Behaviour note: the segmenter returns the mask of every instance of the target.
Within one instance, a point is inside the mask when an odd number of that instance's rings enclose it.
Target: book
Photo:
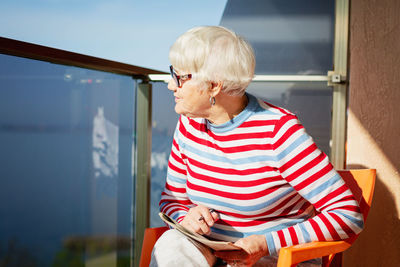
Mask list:
[[[189,230],[177,222],[167,215],[163,213],[160,212],[159,215],[163,221],[173,228],[177,230],[192,240],[200,243],[216,251],[227,250],[241,250],[241,248],[237,246],[236,246],[231,242],[226,241],[214,240],[211,239],[206,236],[193,232]]]

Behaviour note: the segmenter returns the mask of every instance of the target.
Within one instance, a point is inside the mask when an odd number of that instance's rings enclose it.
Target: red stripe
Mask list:
[[[169,202],[171,203],[168,203],[162,207],[161,212],[167,212],[165,211],[170,210],[166,213],[170,216],[173,212],[180,210],[178,211],[187,211],[190,209],[187,206],[179,204],[174,202]],[[161,202],[160,203],[161,205]]]
[[[285,142],[293,135],[297,132],[304,129],[301,125],[297,124],[293,125],[288,129],[286,131],[273,145],[276,150],[278,148]]]
[[[251,227],[261,225],[274,220],[276,218],[264,218],[262,219],[256,219],[254,220],[250,219],[247,221],[242,222],[242,221],[223,220],[218,220],[217,223],[219,225],[229,226],[236,227]]]
[[[309,221],[316,235],[317,235],[318,241],[326,241],[326,240],[319,226],[314,220],[315,219],[309,219]]]
[[[340,237],[336,231],[334,227],[328,219],[324,214],[320,214],[318,215],[324,223],[327,228],[333,239],[334,240],[340,240]]]
[[[273,135],[272,131],[260,132],[241,133],[226,135],[217,135],[210,131],[209,130],[208,134],[210,137],[217,141],[223,142],[228,141],[233,141],[245,139],[260,139],[271,138]]]
[[[276,124],[277,120],[253,120],[251,121],[246,121],[239,126],[238,128],[258,127],[268,126],[272,126]]]
[[[185,175],[186,175],[186,170],[178,168],[177,166],[173,165],[173,164],[170,160],[168,163],[168,167],[172,170],[173,170],[178,173]]]
[[[265,126],[272,126],[276,124],[278,120],[276,119],[264,120],[260,120],[254,119],[256,120],[246,121],[244,122],[240,125],[237,127],[240,128],[256,127]],[[191,125],[196,130],[204,132],[208,130],[206,124],[204,123],[200,123],[194,120],[189,120],[189,125]]]
[[[234,141],[244,139],[250,139],[269,138],[273,136],[273,135],[272,131],[253,132],[247,133],[241,133],[226,135],[217,135],[211,131],[210,131],[206,128],[205,124],[201,124],[193,120],[190,120],[189,124],[195,129],[200,132],[208,134],[214,140],[223,142],[224,141]],[[186,134],[187,132],[183,125],[182,127],[178,127],[181,132],[184,130]],[[272,121],[270,121],[270,123],[265,124],[267,125],[272,125],[274,124],[276,120]]]
[[[360,209],[359,208],[355,203],[357,203],[354,199],[352,195],[349,195],[349,196],[341,198],[341,199],[329,204],[329,205],[324,206],[324,210],[327,211],[329,211],[331,206],[336,205],[339,203],[349,201],[349,200],[354,201],[354,205],[349,205],[337,207],[333,208],[332,210],[335,209],[342,209],[352,211],[356,211],[354,212],[360,213]]]
[[[188,133],[186,137],[197,144],[206,146],[208,148],[212,148],[221,151],[225,153],[229,153],[246,152],[254,150],[270,150],[272,149],[272,145],[267,143],[263,144],[251,144],[243,145],[228,147],[221,147],[217,144],[209,141],[205,139],[200,138],[190,133]],[[248,136],[252,136],[254,138],[253,134],[248,134]],[[236,141],[238,140],[240,139],[236,139]]]
[[[172,151],[171,152],[171,157],[176,161],[179,163],[181,163],[182,165],[186,165],[185,164],[182,159],[182,158],[177,155],[177,154]]]
[[[191,120],[187,120],[189,121],[189,125],[191,126],[198,131],[204,132],[208,131],[207,127],[205,123],[199,123],[196,121],[192,119]]]
[[[192,168],[188,168],[188,174],[192,177],[199,180],[205,181],[216,184],[234,187],[248,187],[257,186],[269,183],[280,181],[282,181],[282,177],[280,176],[276,176],[261,178],[256,180],[252,180],[246,181],[247,180],[236,181],[221,179],[216,178],[209,176],[201,174],[201,170],[200,172],[195,172],[190,169]]]
[[[281,117],[279,121],[278,120],[276,124],[273,132],[274,136],[276,136],[276,135],[280,130],[283,126],[284,125],[289,121],[295,119],[297,123],[297,118],[294,116],[292,116],[288,115],[290,116],[285,116]],[[294,124],[297,125],[299,124]]]
[[[197,185],[192,183],[188,180],[187,183],[187,187],[191,189],[192,190],[207,193],[213,195],[231,199],[234,200],[251,200],[260,198],[272,193],[279,189],[281,186],[279,185],[272,187],[266,189],[261,191],[250,193],[236,193],[223,191],[211,188],[212,187],[206,187]]]
[[[311,145],[291,159],[286,163],[280,167],[280,171],[281,173],[285,171],[303,159],[318,149],[316,145],[313,142]],[[292,179],[294,179],[293,177]]]
[[[353,205],[354,206],[347,205],[345,206],[341,206],[335,209],[337,209],[344,210],[353,212],[357,213],[361,213],[360,210],[361,209],[357,206]]]
[[[178,212],[178,213],[183,211],[186,212],[190,209],[186,208],[186,209],[182,207],[180,208],[177,207],[177,208],[172,209],[168,211],[169,216],[171,216],[173,214]]]
[[[294,227],[289,227],[288,230],[292,241],[292,245],[296,245],[299,244],[299,243],[296,232],[295,233]]]
[[[174,137],[172,144],[176,149],[177,150],[179,151],[179,146]]]
[[[262,101],[269,106],[278,110],[284,114],[288,115],[292,115],[291,113],[284,109],[269,103],[265,101]]]
[[[165,188],[170,191],[173,192],[182,193],[186,193],[186,188],[183,188],[175,187],[167,183],[166,182]]]
[[[170,199],[161,199],[159,203],[160,203],[160,205],[164,203],[171,203],[169,202],[173,201],[173,203],[178,203],[184,205],[189,205],[193,204],[190,200],[186,200],[172,199],[174,200]],[[161,196],[170,196],[164,192],[162,192]]]
[[[190,164],[199,168],[202,168],[212,172],[214,172],[222,174],[239,175],[248,175],[261,173],[273,171],[276,171],[276,169],[272,167],[268,166],[261,166],[263,167],[242,170],[238,170],[233,168],[225,168],[217,167],[205,164],[200,162],[193,159],[188,159]]]
[[[182,216],[178,217],[176,221],[179,223],[181,223],[181,222],[185,217],[186,216]]]
[[[284,237],[283,231],[281,230],[277,231],[277,232],[281,245],[281,247],[286,247],[287,245],[286,241]]]
[[[286,177],[286,180],[290,182],[297,178],[306,172],[310,170],[316,166],[323,161],[326,157],[326,156],[323,152],[319,152],[321,153],[316,157],[310,161],[305,164],[297,170],[291,174]],[[309,181],[310,183],[316,180],[321,177],[326,173],[333,168],[332,166],[329,170],[329,165],[327,165],[323,168],[328,168],[325,170],[323,169],[319,171],[313,175],[304,180],[301,184],[305,181],[310,179],[311,177],[313,181]],[[300,190],[301,188],[305,187],[299,184],[296,188],[296,190]],[[297,189],[299,187],[300,189]]]

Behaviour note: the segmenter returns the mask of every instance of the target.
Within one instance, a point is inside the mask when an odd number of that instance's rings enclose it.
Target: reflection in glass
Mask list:
[[[160,196],[164,188],[167,170],[168,160],[172,144],[173,134],[178,120],[178,116],[175,112],[174,108],[175,104],[173,93],[167,89],[167,84],[159,82],[160,83],[153,83],[152,116],[152,143],[151,166],[151,188],[150,211],[150,226],[153,227],[164,225],[159,216],[158,217]]]
[[[129,266],[130,262],[132,217],[133,179],[132,153],[134,130],[134,81],[129,77],[84,69],[59,65],[0,54],[0,219],[0,263],[6,263],[6,266],[118,266]]]
[[[303,1],[291,0],[280,1],[276,0],[251,0],[247,1],[233,0],[228,0],[220,25],[230,28],[247,39],[254,48],[256,56],[256,74],[279,74],[326,75],[327,71],[332,69],[334,26],[334,0],[328,0],[324,1],[316,0]]]

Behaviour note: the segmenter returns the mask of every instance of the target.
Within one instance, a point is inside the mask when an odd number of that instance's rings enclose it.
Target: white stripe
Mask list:
[[[329,240],[333,240],[332,236],[330,235],[329,231],[323,221],[318,217],[314,217],[315,223],[316,221],[319,226],[326,240],[331,241]]]
[[[315,230],[312,226],[309,221],[305,221],[303,224],[305,227],[310,236],[310,239],[313,241],[317,241],[319,240],[315,232]]]
[[[293,180],[289,183],[294,186],[296,186],[307,179],[308,178],[314,175],[321,170],[326,167],[327,164],[324,159],[323,161],[322,161],[310,169],[300,175],[294,180]]]
[[[288,246],[292,246],[293,244],[290,234],[288,230],[288,228],[284,229],[282,231],[284,235],[284,238],[286,242],[287,247]]]

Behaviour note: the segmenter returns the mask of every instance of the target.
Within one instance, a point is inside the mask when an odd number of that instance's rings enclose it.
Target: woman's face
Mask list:
[[[205,118],[208,116],[211,105],[209,101],[210,95],[207,90],[203,90],[199,88],[197,83],[193,80],[182,81],[182,85],[181,88],[178,87],[173,79],[171,79],[168,84],[168,89],[174,92],[175,100],[175,109],[176,113],[184,115],[188,117],[195,118]],[[184,73],[176,73],[179,75],[186,74]]]

